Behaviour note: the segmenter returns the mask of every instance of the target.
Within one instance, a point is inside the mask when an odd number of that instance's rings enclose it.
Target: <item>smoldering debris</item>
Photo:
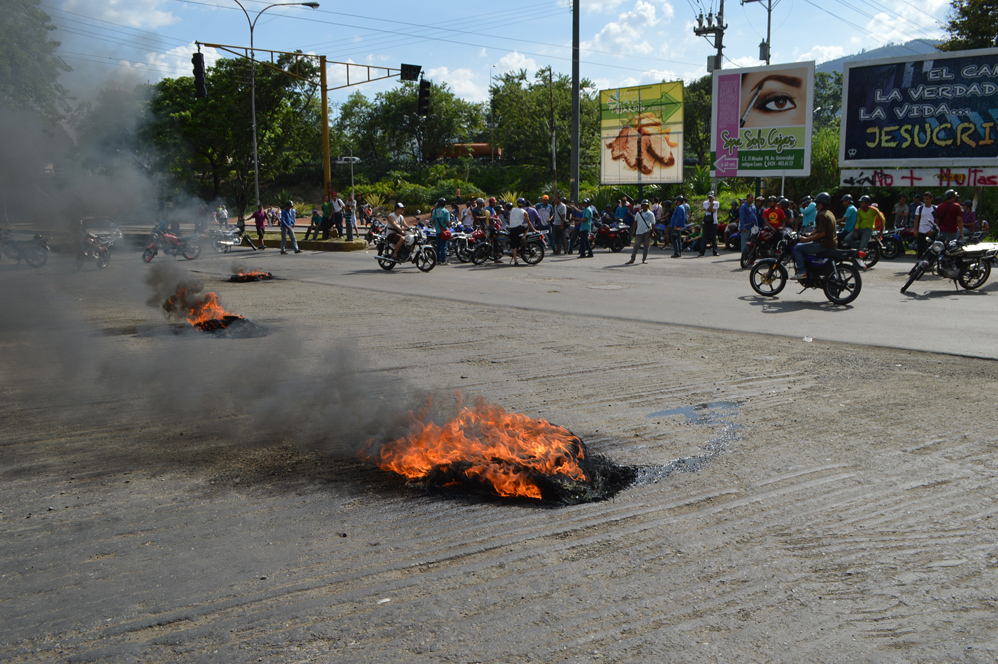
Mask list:
[[[232,283],[245,283],[261,281],[269,281],[275,279],[274,275],[269,272],[257,269],[252,269],[240,266],[236,266],[228,281]]]
[[[151,268],[147,276],[147,282],[154,294],[147,300],[147,304],[154,307],[158,304],[168,318],[174,320],[185,320],[193,329],[220,337],[241,339],[266,336],[267,329],[241,316],[225,310],[222,306],[217,293],[206,291],[204,282],[192,278],[178,267],[167,264],[160,264]]]

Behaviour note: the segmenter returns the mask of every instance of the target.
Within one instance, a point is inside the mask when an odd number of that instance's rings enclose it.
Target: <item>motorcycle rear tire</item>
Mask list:
[[[472,251],[468,246],[466,242],[460,242],[455,250],[455,256],[462,264],[471,261]]]
[[[226,253],[229,249],[227,245],[226,245],[220,240],[215,239],[212,243],[213,249],[218,253]]]
[[[106,249],[98,252],[95,256],[95,262],[99,270],[100,269],[104,269],[109,266],[110,258],[110,252]]]
[[[964,266],[959,273],[958,280],[961,286],[968,290],[973,290],[981,286],[988,281],[991,271],[991,267],[989,263],[983,260],[979,260]]]
[[[471,262],[475,265],[483,265],[488,259],[491,253],[491,249],[488,245],[483,243],[475,247],[471,256]]]
[[[545,251],[542,242],[538,241],[533,241],[524,244],[520,252],[522,259],[529,265],[535,265],[543,260]]]
[[[624,241],[622,237],[618,236],[611,241],[609,247],[612,252],[617,253],[623,250],[624,246]]]
[[[901,243],[895,237],[887,237],[882,240],[883,246],[881,253],[882,258],[888,260],[892,260],[904,253]]]
[[[386,271],[390,271],[396,266],[396,262],[385,257],[386,256],[387,248],[384,244],[378,248],[378,257],[377,261],[379,266]]]
[[[773,259],[766,259],[755,264],[750,273],[750,285],[757,294],[766,297],[773,297],[779,294],[785,287],[789,277],[787,269],[780,263]]]
[[[902,294],[906,292],[912,284],[920,278],[924,272],[924,267],[917,263],[914,268],[910,271],[909,276],[907,280],[900,290]]]
[[[859,272],[853,265],[842,263],[837,266],[839,276],[829,275],[824,285],[824,291],[827,299],[835,304],[842,305],[849,304],[857,298],[862,288],[862,280]]]
[[[41,268],[47,261],[48,253],[43,247],[27,247],[22,250],[22,257],[28,265],[34,268]]]
[[[153,249],[147,248],[142,255],[142,260],[146,263],[151,262],[156,255],[157,252]]]
[[[880,258],[880,246],[875,242],[870,242],[865,250],[866,254],[866,259],[858,258],[859,262],[867,269],[871,268],[879,262]]]
[[[436,264],[437,260],[436,254],[433,248],[429,247],[423,247],[421,251],[415,256],[415,262],[418,269],[423,272],[428,272],[432,270]]]
[[[181,251],[181,253],[186,260],[193,260],[199,257],[201,252],[201,245],[197,242],[188,242]]]
[[[748,247],[745,252],[742,253],[740,259],[740,265],[742,269],[747,269],[755,263],[756,255],[756,247]]]

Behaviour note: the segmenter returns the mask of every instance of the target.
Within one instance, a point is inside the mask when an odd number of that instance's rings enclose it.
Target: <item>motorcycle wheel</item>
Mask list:
[[[488,259],[491,252],[489,246],[483,243],[475,247],[471,255],[471,262],[475,265],[483,265]]]
[[[617,253],[623,250],[624,246],[624,241],[622,237],[618,236],[611,241],[609,247],[612,252]]]
[[[428,272],[432,270],[436,264],[437,261],[436,254],[433,248],[429,247],[425,247],[415,256],[415,262],[418,269],[423,272]]]
[[[28,265],[34,268],[40,268],[47,262],[48,252],[44,249],[40,247],[28,247],[22,250],[22,257]]]
[[[866,258],[858,258],[860,264],[864,266],[865,269],[871,269],[880,259],[880,246],[875,242],[870,242],[865,250],[866,254]]]
[[[750,273],[750,285],[757,294],[767,297],[777,296],[784,288],[788,280],[788,270],[780,263],[772,259],[768,259],[755,264]]]
[[[228,251],[228,247],[224,244],[223,244],[221,240],[217,239],[212,242],[213,249],[218,253],[224,253]]]
[[[15,247],[13,242],[9,243],[4,243],[2,246],[3,253],[9,258],[13,260],[19,260],[19,255],[17,250]]]
[[[748,247],[745,252],[742,253],[740,259],[740,265],[743,270],[751,266],[755,263],[756,255],[756,247]]]
[[[146,263],[151,262],[156,255],[156,251],[152,249],[148,248],[142,253],[142,260]]]
[[[910,286],[922,276],[925,270],[920,261],[910,272],[907,280],[900,290],[902,294],[906,292]]]
[[[842,305],[849,304],[857,298],[861,290],[862,284],[860,274],[854,266],[846,264],[838,264],[839,276],[830,275],[824,285],[824,291],[828,300],[836,304]]]
[[[181,251],[181,253],[186,260],[193,260],[199,257],[201,252],[201,245],[197,242],[188,242]]]
[[[388,259],[384,257],[388,248],[384,245],[383,245],[378,248],[378,254],[379,258],[377,260],[379,266],[383,269],[389,271],[393,269],[396,264],[393,260]]]
[[[889,260],[893,260],[903,253],[903,248],[900,242],[895,237],[888,237],[882,240],[883,246],[881,253],[882,258]]]
[[[991,265],[985,261],[976,261],[963,267],[959,273],[958,280],[961,286],[968,290],[973,290],[983,285],[988,279],[991,272]]]
[[[97,252],[95,257],[95,261],[98,269],[102,269],[106,268],[109,264],[110,260],[110,253],[107,249]]]
[[[466,242],[460,242],[455,250],[455,256],[462,264],[471,261],[472,251],[468,246]]]
[[[544,257],[544,248],[542,243],[537,241],[524,244],[520,252],[522,259],[529,265],[537,265]]]

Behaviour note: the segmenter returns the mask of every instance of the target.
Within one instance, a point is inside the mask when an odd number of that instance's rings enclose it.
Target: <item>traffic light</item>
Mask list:
[[[414,81],[418,80],[421,69],[421,65],[401,64],[401,75],[400,77],[402,81]]]
[[[195,86],[195,98],[201,98],[207,97],[206,80],[204,62],[204,57],[201,52],[197,52],[192,57],[192,62],[194,66],[193,71]]]
[[[430,95],[431,83],[425,79],[420,79],[417,107],[417,114],[421,116],[427,116],[430,112]]]

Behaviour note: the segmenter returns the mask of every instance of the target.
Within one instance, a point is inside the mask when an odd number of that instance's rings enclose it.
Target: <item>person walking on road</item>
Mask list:
[[[650,242],[650,237],[655,225],[655,214],[649,210],[649,201],[646,199],[641,201],[641,205],[640,209],[635,216],[634,234],[635,240],[630,259],[626,264],[634,264],[639,247],[643,246],[642,264],[647,263],[647,259]]]
[[[294,231],[296,220],[296,212],[292,201],[288,200],[285,204],[281,214],[280,227],[281,225],[281,254],[286,254],[286,239],[290,235],[292,245],[295,253],[301,253],[297,241]]]
[[[267,214],[263,210],[262,204],[257,206],[256,211],[251,214],[251,217],[255,224],[259,245],[259,250],[265,249],[264,242],[264,231],[267,220]]]
[[[708,199],[703,203],[704,213],[704,220],[702,226],[702,237],[700,247],[699,256],[704,256],[708,246],[712,247],[713,256],[717,256],[717,239],[718,217],[720,207],[720,203],[715,199],[714,192],[712,191],[708,193]]]
[[[437,264],[447,264],[447,246],[448,240],[443,233],[449,229],[451,218],[450,212],[446,209],[446,200],[443,198],[439,198],[435,207],[431,214],[431,220],[433,224],[436,235],[436,242]]]
[[[929,241],[935,229],[935,208],[933,204],[933,197],[930,192],[926,192],[923,197],[923,203],[917,207],[914,213],[914,221],[916,232],[917,257],[921,257],[929,245]]]

